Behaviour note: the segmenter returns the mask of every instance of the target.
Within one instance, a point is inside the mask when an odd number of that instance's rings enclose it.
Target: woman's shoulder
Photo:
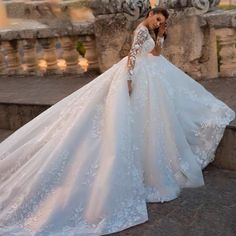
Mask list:
[[[134,29],[134,33],[135,35],[140,34],[138,35],[143,35],[147,36],[149,33],[149,31],[147,27],[141,23],[136,27],[135,31]]]
[[[144,31],[149,32],[148,28],[141,22],[142,23],[139,23],[135,29],[135,32],[140,31]]]

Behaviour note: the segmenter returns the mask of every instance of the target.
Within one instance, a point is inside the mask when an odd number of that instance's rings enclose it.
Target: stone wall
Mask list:
[[[236,73],[236,45],[235,47],[236,39],[236,10],[226,11],[218,10],[202,14],[204,15],[184,17],[176,21],[168,30],[168,37],[166,40],[163,55],[167,57],[172,62],[177,66],[196,79],[201,79],[221,77],[235,77]]]
[[[216,10],[210,12],[198,15],[188,15],[183,14],[178,17],[172,19],[171,23],[168,30],[168,36],[164,44],[164,48],[162,54],[178,67],[197,80],[202,79],[207,79],[219,77],[234,77],[236,74],[236,54],[235,49],[236,35],[235,31],[236,25],[236,10],[226,11],[220,10]],[[115,63],[128,54],[132,40],[132,33],[136,26],[142,19],[138,21],[133,21],[127,20],[124,14],[120,13],[118,14],[98,15],[95,20],[95,31],[99,64],[102,72],[109,68]]]
[[[202,16],[187,16],[189,17],[184,17],[177,21],[169,28],[168,32],[168,36],[165,42],[165,45],[163,51],[163,55],[169,59],[173,63],[177,66],[196,79],[203,77],[207,77],[208,71],[204,71],[204,65],[208,64],[209,56],[211,48],[213,42],[209,42],[209,29],[206,24]],[[212,76],[217,78],[217,73]],[[207,66],[207,70],[211,68],[211,66]],[[212,69],[215,71],[216,68]]]
[[[127,55],[130,49],[132,41],[132,32],[135,27],[136,22],[129,22],[123,14],[119,13],[120,14],[100,15],[96,17],[95,26],[95,31],[97,50],[99,65],[101,72],[103,72],[109,68],[114,64]]]

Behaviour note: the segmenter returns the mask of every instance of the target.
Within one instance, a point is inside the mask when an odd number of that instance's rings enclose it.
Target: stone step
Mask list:
[[[228,126],[225,131],[224,135],[216,151],[215,158],[215,160],[211,163],[214,165],[219,168],[227,169],[232,170],[236,170],[236,127],[231,128],[233,127]],[[15,131],[14,130],[4,129],[0,129],[0,142],[2,141]],[[16,123],[13,123],[13,125],[17,124],[18,125],[22,122],[22,118],[21,121]],[[26,118],[27,120],[31,117],[27,116]]]
[[[222,139],[216,151],[215,158],[213,164],[218,167],[221,168],[232,170],[236,170],[236,128],[235,121],[228,126],[227,127],[224,134]]]
[[[0,103],[0,129],[15,130],[16,130],[37,116],[48,108],[50,107],[50,105],[42,104],[27,104],[7,103]]]
[[[216,151],[216,154],[214,162],[212,164],[216,166],[216,167],[233,170],[236,170],[236,118],[227,126],[225,132],[221,141]],[[214,79],[199,81],[202,85],[214,95],[227,104],[236,112],[236,78],[229,78],[231,79],[223,78],[217,78],[219,79]]]
[[[9,136],[14,132],[13,130],[1,129],[0,130],[0,142],[1,142]]]
[[[48,75],[47,77],[25,76],[24,77],[16,76],[12,77],[8,76],[4,77],[5,76],[0,77],[0,129],[4,129],[15,130],[19,128],[28,122],[54,104],[78,89],[89,82],[97,76],[98,72],[94,71],[90,71],[81,75],[78,75],[76,79],[74,75]]]

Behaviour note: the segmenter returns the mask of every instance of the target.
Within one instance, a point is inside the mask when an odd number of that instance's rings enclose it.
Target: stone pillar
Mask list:
[[[78,59],[79,55],[77,51],[76,50],[76,42],[77,40],[73,37],[61,37],[60,40],[63,50],[63,58],[66,62],[67,67],[66,68],[66,72],[69,73],[83,73],[83,71],[79,64],[78,63]]]
[[[203,29],[204,38],[204,42],[202,50],[202,55],[199,60],[200,66],[201,64],[201,69],[202,77],[205,78],[211,79],[219,77],[218,76],[218,63],[217,50],[217,46],[215,30],[214,28],[205,28],[207,29]]]
[[[216,33],[218,37],[219,46],[218,48],[219,52],[218,53],[220,57],[220,61],[219,59],[220,65],[220,76],[223,77],[232,77],[236,76],[236,50],[235,46],[236,38],[236,30],[233,28],[225,28],[223,29],[218,29],[217,28]]]
[[[108,15],[103,15],[96,17],[95,28],[96,44],[98,56],[99,67],[101,72],[104,72],[121,59],[121,52],[127,40],[126,39],[131,36],[132,32],[130,31],[129,24],[130,23],[127,19],[124,14],[112,14]]]
[[[4,55],[3,55],[1,43],[0,44],[0,75],[6,74],[5,73],[5,67],[6,67],[4,59]]]
[[[18,49],[18,41],[16,40],[12,40],[10,41],[3,41],[2,44],[4,48],[6,54],[7,70],[7,74],[11,75],[14,74],[18,74],[22,72],[20,65]]]
[[[88,62],[89,66],[88,69],[97,69],[99,68],[98,63],[96,49],[96,45],[95,38],[92,36],[88,36],[81,38],[81,40],[86,50],[85,58],[89,61]]]
[[[168,30],[168,36],[164,43],[164,47],[162,53],[166,57],[174,64],[181,69],[186,73],[190,75],[197,80],[201,78],[202,76],[201,70],[201,66],[199,62],[202,56],[202,50],[204,43],[204,36],[202,30],[200,26],[200,16],[189,16],[179,20],[174,23]]]
[[[37,59],[35,47],[36,40],[34,39],[24,39],[22,43],[23,43],[24,59],[23,57],[26,68],[26,73],[28,73],[32,74],[36,72],[37,68],[36,63],[37,63]]]
[[[44,55],[43,58],[47,63],[47,73],[58,73],[57,60],[56,54],[55,51],[55,38],[42,38],[44,39],[39,39],[39,42],[42,47],[44,51]]]

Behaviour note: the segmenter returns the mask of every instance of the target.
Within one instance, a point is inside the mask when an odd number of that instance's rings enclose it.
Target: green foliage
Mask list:
[[[229,10],[236,9],[236,5],[230,4],[222,4],[218,6],[219,8],[225,10]]]
[[[82,42],[78,41],[76,47],[76,49],[81,56],[84,57],[86,52],[86,50]]]

